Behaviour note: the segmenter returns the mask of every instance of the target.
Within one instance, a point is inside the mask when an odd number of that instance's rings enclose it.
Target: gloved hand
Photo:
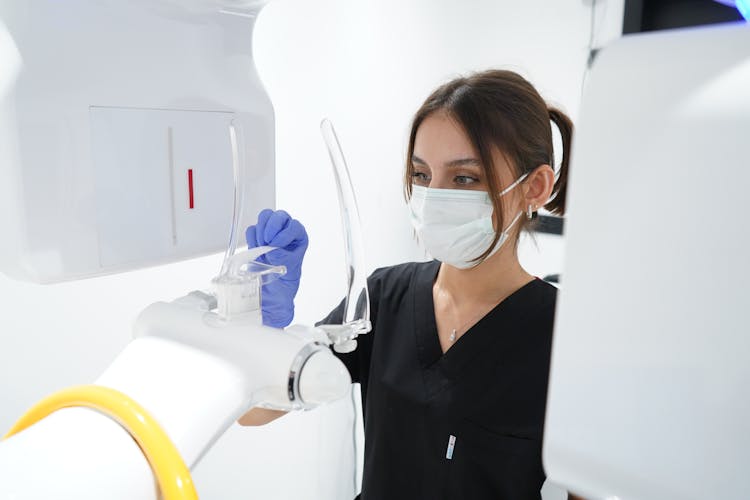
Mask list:
[[[294,316],[294,298],[297,292],[301,275],[301,268],[304,255],[308,245],[308,236],[302,224],[283,210],[275,211],[265,208],[258,216],[258,224],[249,226],[246,231],[246,238],[249,248],[268,245],[279,248],[267,253],[257,259],[258,262],[274,265],[286,265],[287,273],[275,280],[262,286],[261,297],[261,303],[263,323],[268,326],[282,328],[290,324]]]

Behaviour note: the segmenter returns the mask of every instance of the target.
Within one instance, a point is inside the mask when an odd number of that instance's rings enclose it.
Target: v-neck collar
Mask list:
[[[440,267],[440,261],[433,261],[418,269],[414,278],[414,325],[419,361],[424,369],[438,370],[450,378],[455,378],[470,361],[480,353],[484,352],[502,336],[491,324],[491,319],[506,310],[521,309],[516,306],[524,302],[524,298],[534,287],[538,279],[533,280],[512,293],[498,304],[472,326],[443,354],[438,337],[432,289]]]

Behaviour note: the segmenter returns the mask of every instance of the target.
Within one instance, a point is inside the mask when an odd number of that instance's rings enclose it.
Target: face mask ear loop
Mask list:
[[[509,192],[519,184],[524,181],[529,174],[528,173],[524,173],[524,174],[511,184],[499,193],[498,196],[503,196]]]
[[[511,229],[518,221],[523,214],[523,211],[520,211],[515,217],[501,233],[501,236],[493,250],[481,261],[470,267],[475,267],[489,258],[497,252],[504,243],[507,238],[509,233]]]
[[[503,234],[507,235],[510,230],[518,221],[523,214],[521,210],[515,217],[507,227],[503,230]]]

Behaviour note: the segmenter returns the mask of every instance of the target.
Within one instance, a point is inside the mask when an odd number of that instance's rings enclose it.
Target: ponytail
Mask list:
[[[561,135],[563,151],[562,154],[561,165],[555,182],[550,201],[543,207],[553,214],[561,216],[565,214],[566,194],[569,169],[571,147],[573,131],[573,124],[569,117],[561,111],[553,107],[549,107],[549,113],[550,119],[555,123],[559,130]]]

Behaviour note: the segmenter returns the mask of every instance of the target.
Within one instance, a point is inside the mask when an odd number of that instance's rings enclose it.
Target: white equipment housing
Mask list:
[[[0,90],[0,200],[0,271],[14,277],[41,283],[68,280],[165,263],[225,250],[232,218],[233,180],[230,126],[235,127],[238,157],[250,181],[244,185],[245,213],[252,214],[274,205],[274,125],[272,105],[256,74],[252,54],[253,22],[264,1],[74,0],[1,1],[0,18],[7,33],[0,35],[0,52],[8,63]],[[242,220],[240,228],[254,222]]]
[[[138,402],[158,421],[188,467],[192,468],[213,443],[248,409],[257,405],[288,409],[311,408],[344,397],[349,391],[351,381],[347,369],[325,346],[326,334],[321,330],[295,325],[284,331],[255,324],[252,320],[224,322],[211,312],[208,297],[192,294],[170,303],[154,303],[142,312],[135,325],[135,338],[96,381],[97,385],[119,390]],[[0,442],[0,500],[35,500],[45,498],[64,500],[106,498],[110,500],[153,499],[162,498],[147,462],[134,439],[115,420],[87,408],[64,408],[52,414],[20,433]]]
[[[748,252],[750,233],[745,215],[750,174],[750,27],[741,24],[626,37],[603,50],[595,60],[582,106],[582,114],[574,148],[570,183],[566,257],[555,328],[543,458],[549,479],[587,497],[653,499],[750,498],[747,470],[750,459],[750,362],[750,342],[747,313],[750,308]]]

